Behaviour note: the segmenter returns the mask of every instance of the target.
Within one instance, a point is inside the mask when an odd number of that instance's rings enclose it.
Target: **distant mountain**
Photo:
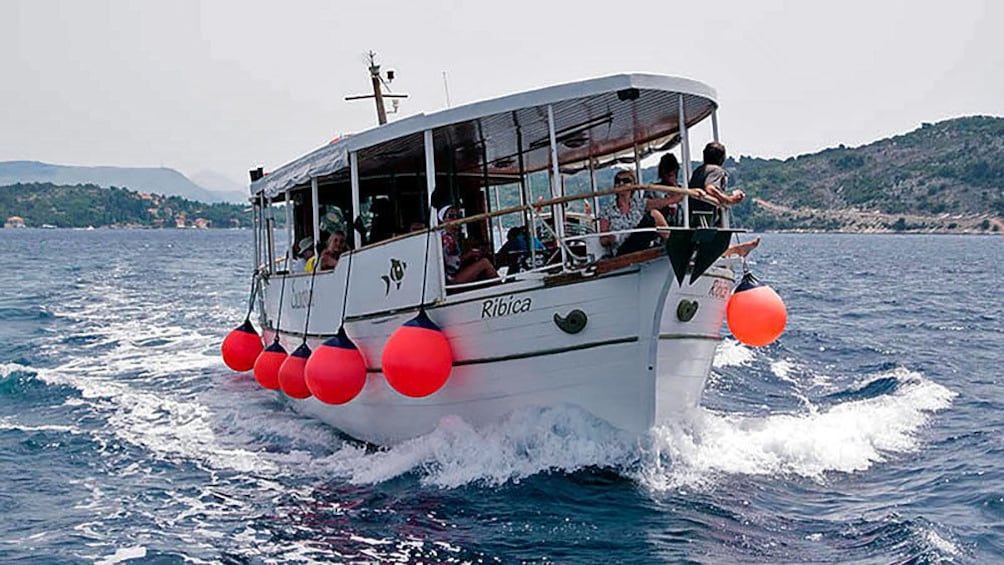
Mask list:
[[[168,168],[136,168],[97,166],[93,167],[57,165],[33,161],[0,161],[0,186],[21,183],[50,183],[54,185],[67,185],[88,184],[107,188],[112,186],[131,189],[136,191],[182,197],[193,201],[212,202],[232,201],[231,196],[208,190],[198,185],[176,170]]]
[[[191,180],[200,186],[218,195],[226,201],[235,202],[246,202],[249,197],[248,183],[242,183],[216,171],[203,170],[189,176]]]
[[[841,146],[783,160],[746,157],[726,162],[731,186],[742,188],[752,198],[736,208],[737,216],[748,226],[758,229],[798,229],[864,231],[1004,231],[1004,118],[974,116],[924,124],[914,131],[854,148]]]

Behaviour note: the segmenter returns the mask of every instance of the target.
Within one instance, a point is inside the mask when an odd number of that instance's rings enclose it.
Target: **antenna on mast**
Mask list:
[[[448,84],[446,71],[442,72],[446,104],[447,108],[451,108],[451,102],[449,89]]]
[[[395,74],[394,70],[388,69],[385,74],[381,74],[381,68],[376,62],[376,53],[370,50],[366,55],[369,65],[369,69],[373,93],[368,95],[361,95],[345,96],[346,101],[370,98],[375,100],[377,115],[379,124],[383,125],[387,123],[387,113],[384,102],[384,98],[396,99],[403,98],[407,98],[408,94],[391,94],[389,84],[395,79]],[[398,100],[393,100],[393,113],[396,113],[398,108]],[[382,87],[387,89],[388,93],[382,92]]]

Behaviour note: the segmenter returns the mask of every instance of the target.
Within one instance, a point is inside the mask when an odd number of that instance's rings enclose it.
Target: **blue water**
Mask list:
[[[720,349],[700,417],[656,428],[644,442],[627,444],[605,425],[571,409],[525,411],[483,431],[452,420],[432,434],[385,451],[347,442],[327,427],[296,415],[246,377],[229,373],[216,354],[222,337],[243,318],[249,271],[250,231],[0,230],[0,299],[0,561],[7,563],[357,562],[756,563],[984,563],[1004,561],[1004,391],[1000,385],[1004,356],[1004,237],[805,235],[766,235],[753,269],[785,298],[789,309],[789,330],[776,345],[754,351],[727,338]]]

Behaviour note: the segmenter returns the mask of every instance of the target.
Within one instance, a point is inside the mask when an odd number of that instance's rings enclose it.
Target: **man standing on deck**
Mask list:
[[[689,200],[692,226],[717,225],[718,221],[718,207],[736,204],[742,201],[745,197],[745,193],[741,190],[733,191],[730,195],[727,191],[728,174],[723,167],[726,155],[725,146],[718,142],[712,141],[706,145],[703,151],[703,157],[704,163],[693,172],[690,179],[689,188],[702,190],[708,198],[715,201],[717,205],[692,197]]]

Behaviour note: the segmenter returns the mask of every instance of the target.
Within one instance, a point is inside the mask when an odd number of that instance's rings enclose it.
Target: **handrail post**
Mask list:
[[[354,249],[359,249],[362,245],[362,235],[359,230],[355,230],[355,218],[351,216],[361,217],[360,188],[360,184],[358,166],[358,153],[354,151],[349,153],[350,169],[351,196],[352,202],[352,210],[348,219],[349,223],[349,228],[353,234]]]
[[[689,188],[690,171],[691,167],[689,139],[687,129],[683,94],[678,94],[678,110],[679,128],[681,139],[681,156],[683,159],[683,186]],[[690,228],[689,197],[684,197],[683,202],[683,228]]]
[[[552,179],[551,188],[552,198],[559,198],[563,196],[561,185],[560,169],[558,158],[553,106],[549,104],[547,108],[548,128],[552,166]],[[564,242],[564,204],[552,205],[552,214],[557,242],[561,252],[562,268],[564,270],[568,260]],[[531,240],[530,245],[534,245]]]
[[[311,180],[311,191],[313,232],[313,246],[314,262],[315,270],[319,265],[318,250],[320,233],[319,218],[319,209],[318,180],[314,176]]]
[[[433,227],[439,224],[438,219],[437,211],[433,209],[432,199],[433,193],[436,187],[436,181],[435,177],[436,173],[434,148],[433,141],[433,131],[430,129],[423,132],[423,137],[425,160],[425,171],[427,183],[427,200],[429,205],[430,221],[429,226]]]

